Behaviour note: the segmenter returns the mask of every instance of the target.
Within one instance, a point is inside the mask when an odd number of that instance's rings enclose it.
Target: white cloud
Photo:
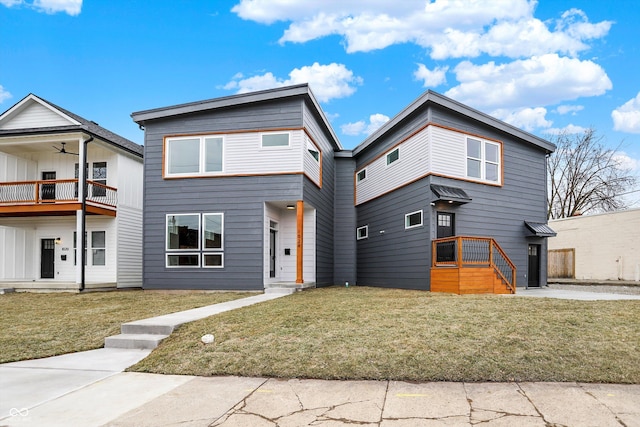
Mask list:
[[[82,6],[83,0],[34,0],[30,1],[24,0],[0,0],[0,4],[9,7],[19,6],[23,5],[34,9],[39,12],[43,12],[48,14],[52,14],[60,12],[64,12],[72,16],[80,14]]]
[[[563,115],[569,113],[573,114],[571,115],[576,115],[576,113],[583,110],[585,106],[579,105],[559,105],[556,109],[555,111],[559,114]]]
[[[280,39],[281,43],[291,42],[301,43],[331,35],[342,35],[347,52],[369,51],[384,48],[394,44],[410,42],[429,50],[433,59],[456,57],[475,57],[484,53],[495,56],[522,57],[555,52],[574,56],[590,47],[584,42],[605,36],[613,23],[609,21],[590,23],[585,13],[578,9],[572,9],[564,13],[559,20],[541,21],[533,16],[537,2],[530,0],[405,0],[398,2],[383,0],[307,0],[303,2],[276,0],[242,0],[232,10],[242,18],[266,24],[281,21],[291,23]]]
[[[429,70],[424,64],[418,64],[418,69],[414,73],[414,79],[423,81],[423,87],[436,87],[442,84],[446,83],[446,73],[449,67],[437,67],[433,70]]]
[[[548,128],[553,123],[545,118],[547,112],[546,108],[538,107],[536,108],[523,108],[512,111],[511,110],[499,109],[491,112],[491,115],[504,121],[512,125],[523,129],[527,131],[532,131],[537,128]]]
[[[611,114],[614,124],[614,130],[632,133],[640,133],[640,91],[637,96],[614,110]]]
[[[618,169],[622,170],[635,171],[640,172],[640,160],[632,158],[626,153],[622,151],[618,151],[613,155],[613,159],[616,163]]]
[[[570,124],[562,128],[552,128],[544,129],[542,132],[546,134],[554,135],[567,134],[582,134],[589,129],[576,125]]]
[[[348,123],[340,127],[343,134],[353,136],[364,134],[365,135],[370,135],[386,123],[390,118],[383,114],[378,113],[370,115],[368,124],[363,120],[351,123]]]
[[[229,90],[237,89],[237,93],[243,93],[280,87],[297,84],[308,83],[319,102],[327,102],[334,99],[350,96],[356,91],[356,86],[361,85],[363,81],[360,77],[354,75],[345,65],[333,63],[326,65],[321,65],[317,62],[312,65],[293,69],[289,74],[289,79],[281,79],[268,72],[264,74],[246,78],[241,73],[237,73],[223,88]]]
[[[0,103],[4,102],[6,100],[11,98],[12,96],[12,94],[10,92],[6,91],[2,85],[0,85]]]
[[[361,120],[361,121],[354,122],[345,124],[340,127],[343,134],[353,136],[359,135],[362,133],[366,126],[365,122]]]
[[[585,96],[594,96],[603,94],[613,86],[603,68],[589,60],[580,60],[575,58],[561,57],[556,54],[549,54],[499,65],[492,61],[483,65],[475,65],[468,61],[464,61],[457,65],[454,70],[456,77],[460,84],[447,91],[445,95],[465,104],[480,108],[485,107],[514,108],[533,106],[551,105]]]

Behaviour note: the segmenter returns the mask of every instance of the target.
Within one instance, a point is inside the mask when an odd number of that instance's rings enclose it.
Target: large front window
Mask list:
[[[166,216],[166,267],[206,267],[219,268],[223,267],[223,243],[224,217],[222,213],[195,213],[191,214],[170,214]]]
[[[467,171],[466,175],[470,178],[497,183],[500,183],[500,144],[469,137],[466,142],[467,162],[466,167]]]
[[[201,136],[197,137],[167,138],[166,146],[165,172],[167,176],[185,176],[223,172],[223,138],[215,136]]]

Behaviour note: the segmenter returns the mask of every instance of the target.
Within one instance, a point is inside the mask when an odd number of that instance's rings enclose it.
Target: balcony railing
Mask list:
[[[0,205],[22,205],[68,203],[78,203],[78,179],[64,179],[62,180],[46,180],[0,183]],[[88,180],[86,190],[87,198],[87,202],[105,206],[115,208],[117,204],[117,189],[97,182]]]
[[[479,237],[456,236],[452,237],[439,239],[432,241],[432,267],[456,267],[460,268],[471,267],[482,267],[493,268],[511,291],[515,294],[516,267],[495,240],[491,238]]]

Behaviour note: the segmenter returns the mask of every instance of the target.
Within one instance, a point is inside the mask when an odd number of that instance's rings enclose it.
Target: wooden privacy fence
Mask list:
[[[548,250],[548,278],[575,278],[575,248],[567,248],[563,249]]]

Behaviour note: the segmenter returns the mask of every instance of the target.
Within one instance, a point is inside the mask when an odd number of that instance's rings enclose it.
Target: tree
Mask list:
[[[632,175],[632,171],[623,165],[618,151],[606,148],[602,144],[603,137],[596,135],[595,130],[590,128],[579,134],[572,135],[565,133],[559,134],[552,140],[557,146],[556,151],[548,157],[547,162],[549,180],[548,219],[554,219],[568,217],[592,211],[596,212],[617,210],[625,208],[626,204],[621,196],[629,191],[636,183],[636,177]]]

